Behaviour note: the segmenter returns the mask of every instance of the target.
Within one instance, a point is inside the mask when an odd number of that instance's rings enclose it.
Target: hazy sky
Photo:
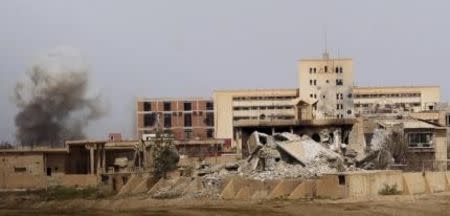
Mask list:
[[[93,138],[105,138],[108,132],[122,132],[127,138],[134,135],[135,97],[172,97],[195,96],[211,97],[213,89],[274,88],[297,88],[297,59],[321,56],[324,48],[324,28],[328,33],[328,46],[331,54],[354,58],[355,82],[359,85],[440,85],[443,100],[447,101],[450,97],[449,72],[448,66],[450,47],[450,1],[396,1],[391,0],[381,1],[342,1],[234,0],[124,1],[56,1],[37,1],[3,0],[0,5],[0,139],[14,140],[14,117],[17,111],[10,98],[15,84],[24,74],[35,57],[59,46],[69,46],[81,50],[89,63],[91,71],[91,87],[103,96],[109,108],[108,116],[90,125],[87,132]]]

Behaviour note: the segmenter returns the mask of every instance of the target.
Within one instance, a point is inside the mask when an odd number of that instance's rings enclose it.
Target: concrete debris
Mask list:
[[[366,169],[383,169],[387,167],[392,160],[392,156],[383,146],[384,139],[382,134],[376,134],[373,141],[370,149],[358,160],[358,152],[342,142],[342,135],[340,130],[331,131],[326,129],[320,132],[321,141],[320,143],[305,135],[301,137],[295,134],[286,132],[274,134],[273,136],[258,132],[252,133],[248,140],[247,146],[250,153],[247,158],[236,163],[232,163],[212,166],[208,164],[203,164],[197,167],[197,176],[204,176],[204,184],[209,185],[218,185],[223,178],[230,175],[236,175],[252,179],[264,180],[286,178],[311,178],[322,175],[326,173],[333,173]]]

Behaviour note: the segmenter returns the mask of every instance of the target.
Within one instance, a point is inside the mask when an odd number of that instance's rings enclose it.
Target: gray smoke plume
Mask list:
[[[104,113],[101,105],[100,96],[92,97],[88,95],[88,68],[82,57],[78,51],[72,48],[66,47],[60,47],[39,58],[30,68],[26,75],[25,79],[17,83],[14,93],[14,100],[20,111],[15,118],[17,140],[24,146],[62,146],[65,140],[86,138],[82,129],[88,125],[89,121],[102,117]]]

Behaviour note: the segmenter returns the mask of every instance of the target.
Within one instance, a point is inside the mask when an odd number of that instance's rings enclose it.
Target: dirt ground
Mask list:
[[[56,215],[88,215],[99,216],[108,215],[115,216],[158,215],[164,216],[181,215],[191,216],[196,215],[223,215],[227,216],[242,215],[263,215],[267,216],[278,215],[356,215],[360,216],[371,215],[395,215],[399,216],[406,215],[450,215],[450,193],[443,193],[439,194],[414,196],[385,196],[366,199],[324,200],[266,200],[262,201],[214,200],[151,200],[144,197],[138,197],[101,200],[75,200],[40,202],[35,202],[25,199],[20,202],[13,205],[7,201],[0,201],[0,215],[5,216],[27,216],[31,215],[36,216],[47,215],[51,216]]]

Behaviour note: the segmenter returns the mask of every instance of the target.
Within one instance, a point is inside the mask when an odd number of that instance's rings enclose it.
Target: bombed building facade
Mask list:
[[[415,163],[428,164],[427,167],[446,169],[448,142],[446,129],[449,125],[449,110],[440,99],[440,88],[436,86],[410,86],[372,87],[354,86],[352,58],[331,58],[327,52],[320,58],[299,60],[298,72],[299,82],[299,89],[266,89],[244,90],[229,90],[215,91],[213,95],[215,106],[215,127],[216,137],[232,139],[232,145],[245,156],[250,154],[247,143],[251,134],[256,131],[272,135],[277,133],[288,132],[301,136],[307,135],[317,142],[325,142],[335,139],[334,133],[338,131],[340,141],[361,155],[365,153],[370,147],[375,130],[391,130],[391,128],[381,126],[383,122],[390,120],[400,122],[410,122],[405,125],[429,125],[425,127],[418,127],[414,128],[402,127],[402,143],[409,143],[404,150],[408,152],[403,159],[394,162],[399,166],[407,166],[406,156],[410,155],[409,159]],[[430,144],[414,146],[414,142],[426,142]]]
[[[261,180],[289,177],[300,178],[370,170],[399,169],[411,171],[426,170],[439,171],[448,170],[448,127],[450,123],[450,109],[440,101],[440,88],[436,86],[384,87],[368,87],[354,86],[352,58],[332,58],[327,52],[320,58],[299,60],[298,67],[299,88],[274,89],[218,90],[213,92],[212,99],[196,98],[136,98],[135,121],[136,119],[135,138],[123,141],[120,134],[111,134],[106,140],[66,140],[62,149],[12,149],[0,150],[0,158],[2,163],[0,188],[45,187],[52,184],[75,185],[93,185],[106,181],[118,192],[140,184],[140,190],[148,190],[149,172],[154,174],[158,167],[170,167],[171,171],[176,170],[176,176],[189,176],[188,184],[208,186],[224,184],[225,178],[236,175]],[[192,176],[202,176],[201,184],[192,181]],[[342,176],[333,176],[340,185]]]

